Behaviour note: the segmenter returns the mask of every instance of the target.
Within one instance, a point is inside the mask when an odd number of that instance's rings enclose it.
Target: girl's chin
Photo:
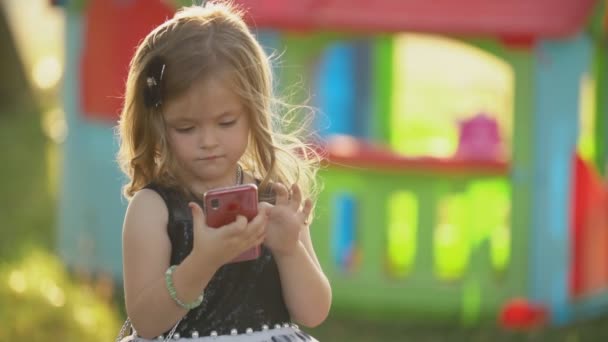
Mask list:
[[[201,183],[209,183],[213,184],[215,183],[219,183],[226,179],[225,174],[210,173],[200,174],[201,173],[194,175],[193,181]]]

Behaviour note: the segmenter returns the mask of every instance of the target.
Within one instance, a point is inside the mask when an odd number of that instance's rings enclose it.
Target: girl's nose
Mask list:
[[[213,130],[207,129],[202,129],[199,135],[199,147],[205,149],[213,148],[213,147],[217,146],[218,142],[217,143],[217,138]]]

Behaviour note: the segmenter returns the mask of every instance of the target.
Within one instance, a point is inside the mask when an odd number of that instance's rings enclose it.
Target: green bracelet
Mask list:
[[[202,303],[204,296],[204,292],[200,294],[200,295],[194,302],[190,303],[183,303],[177,296],[176,290],[173,283],[173,279],[172,275],[177,265],[171,265],[167,270],[165,274],[165,278],[166,286],[171,298],[181,307],[185,309],[189,310],[193,309],[197,307]]]

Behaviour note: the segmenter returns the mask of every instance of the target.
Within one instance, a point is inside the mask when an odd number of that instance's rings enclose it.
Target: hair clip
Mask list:
[[[164,60],[161,56],[153,56],[151,59],[145,69],[146,81],[145,87],[143,93],[145,106],[149,108],[151,107],[158,108],[162,105],[162,86],[166,64]]]
[[[208,0],[202,0],[198,1],[195,1],[195,3],[198,3],[198,6],[205,7],[208,2]]]

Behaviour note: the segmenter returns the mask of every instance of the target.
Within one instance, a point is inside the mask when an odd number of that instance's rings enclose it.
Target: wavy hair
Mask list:
[[[162,89],[162,100],[165,104],[185,93],[194,83],[214,75],[220,70],[231,70],[234,77],[234,90],[244,104],[250,123],[250,137],[248,147],[240,161],[243,168],[262,181],[260,185],[261,192],[267,189],[269,182],[297,183],[305,196],[315,200],[319,188],[316,178],[320,158],[315,148],[305,142],[304,135],[309,135],[307,128],[312,112],[309,107],[288,105],[273,95],[271,59],[264,51],[243,20],[244,12],[230,2],[209,2],[204,6],[185,7],[146,36],[139,45],[129,67],[125,93],[125,99],[118,126],[120,144],[118,159],[121,168],[130,180],[124,187],[124,195],[129,199],[139,190],[151,182],[187,189],[172,167],[175,163],[168,144],[162,112],[163,106],[150,108],[145,105],[143,90],[146,85],[146,67],[153,58],[160,56],[166,61],[166,69]],[[296,116],[297,124],[287,121]]]

